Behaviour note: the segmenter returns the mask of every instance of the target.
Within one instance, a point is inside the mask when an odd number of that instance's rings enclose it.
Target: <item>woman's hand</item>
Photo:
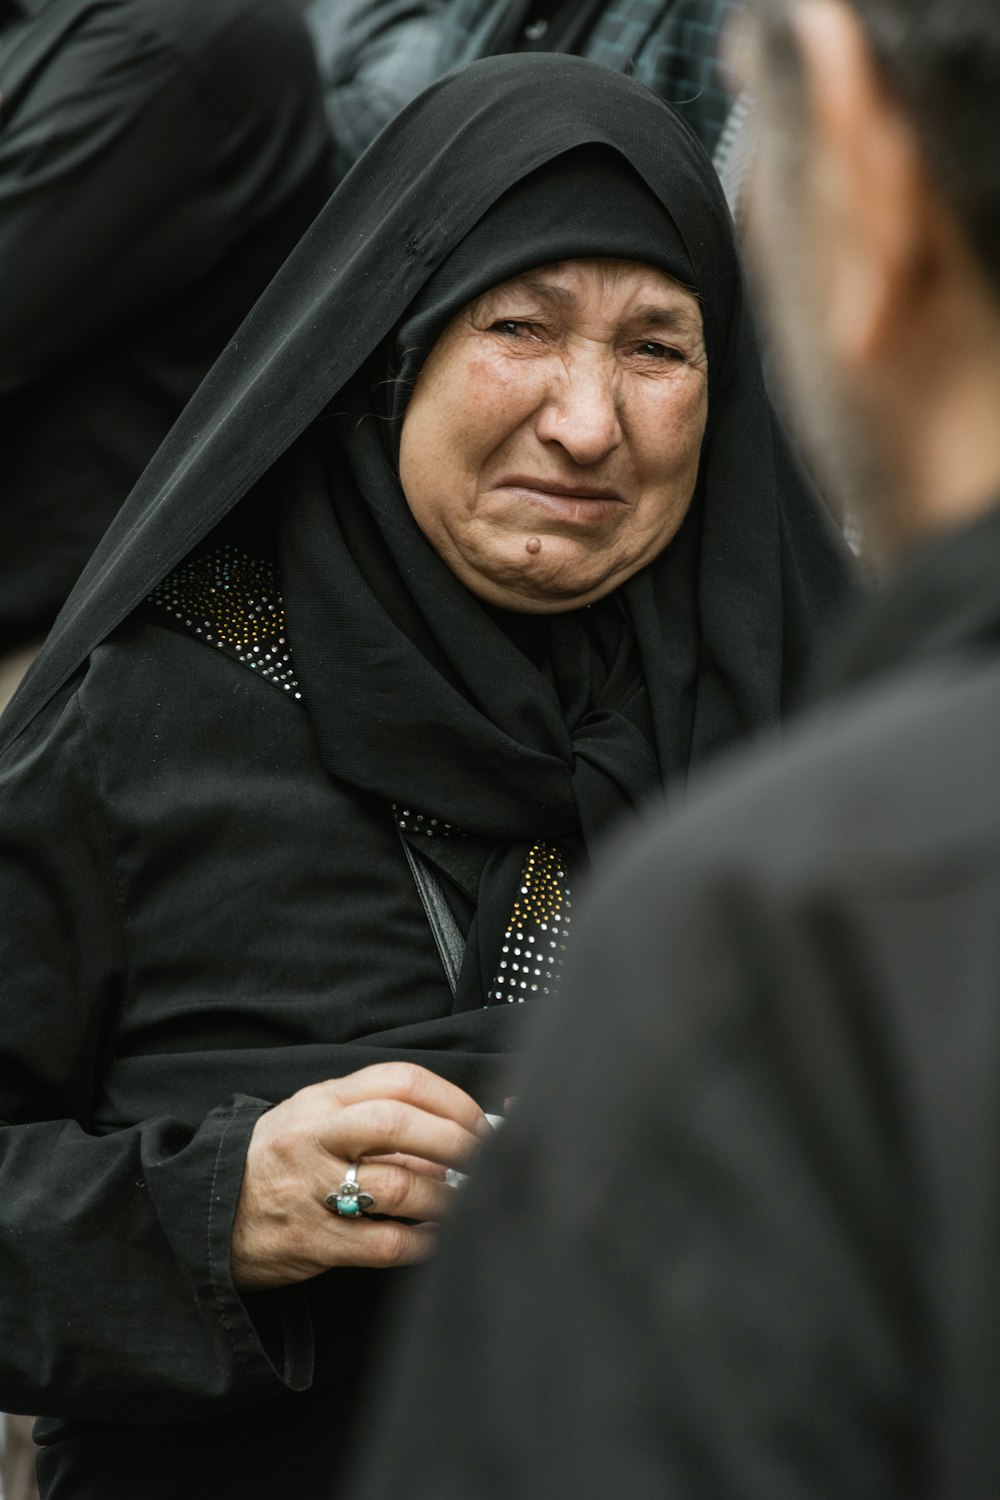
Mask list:
[[[433,1246],[434,1224],[448,1212],[455,1191],[444,1182],[445,1169],[465,1166],[478,1141],[489,1137],[492,1129],[476,1102],[459,1088],[420,1066],[391,1061],[303,1089],[259,1118],[251,1137],[232,1237],[231,1266],[235,1285],[242,1290],[265,1289],[304,1280],[334,1266],[392,1267],[424,1259]],[[375,1212],[392,1216],[386,1220],[336,1215],[324,1202],[340,1186],[351,1163],[358,1163],[359,1188],[375,1199]]]

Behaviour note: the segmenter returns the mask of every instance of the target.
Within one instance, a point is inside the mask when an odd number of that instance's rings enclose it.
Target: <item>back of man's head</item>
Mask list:
[[[944,195],[952,202],[983,267],[1000,292],[1000,63],[1000,0],[842,0],[859,18],[883,78],[909,116]],[[803,0],[754,0],[754,7],[768,26],[773,55],[794,67],[788,21]]]
[[[957,523],[997,498],[1000,479],[1000,169],[1000,0],[751,0],[751,85],[761,102],[761,131],[750,201],[750,237],[804,437],[831,491],[852,513],[867,515],[868,531],[891,550],[927,529]]]

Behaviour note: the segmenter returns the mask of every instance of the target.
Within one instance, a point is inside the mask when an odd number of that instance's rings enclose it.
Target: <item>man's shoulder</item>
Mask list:
[[[881,680],[804,718],[780,741],[772,741],[706,775],[692,791],[685,808],[647,834],[635,859],[692,870],[702,868],[786,890],[822,884],[862,887],[913,879],[918,874],[1000,854],[1000,657],[968,656]]]

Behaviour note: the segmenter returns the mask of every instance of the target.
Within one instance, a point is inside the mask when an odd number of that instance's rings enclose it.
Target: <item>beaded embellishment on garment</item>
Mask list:
[[[301,696],[285,632],[285,612],[275,563],[251,556],[239,547],[228,544],[184,562],[155,588],[148,600],[207,644],[227,652],[273,685],[299,700]]]
[[[505,933],[499,969],[489,996],[492,1002],[520,1003],[533,997],[552,995],[558,986],[571,924],[572,899],[564,856],[557,846],[539,840],[529,851],[522,874],[519,895]]]
[[[399,809],[397,804],[393,804],[393,809],[399,829],[404,833],[422,834],[432,838],[436,834],[442,837],[448,837],[456,833],[463,836],[461,830],[439,819],[412,812],[408,809]]]
[[[530,847],[522,873],[517,898],[505,931],[498,971],[489,989],[486,1003],[521,1003],[532,998],[551,997],[557,991],[571,926],[572,899],[565,856],[556,845],[540,840]],[[464,839],[464,831],[439,819],[394,806],[394,812],[401,834]]]

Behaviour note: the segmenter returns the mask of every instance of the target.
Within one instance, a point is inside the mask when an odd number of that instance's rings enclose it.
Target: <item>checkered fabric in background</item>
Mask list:
[[[324,77],[327,112],[334,138],[338,176],[343,174],[384,124],[431,81],[456,66],[484,55],[503,18],[520,0],[310,0],[306,12]],[[585,56],[632,75],[679,108],[711,153],[718,145],[731,105],[715,60],[726,19],[743,10],[743,0],[608,0],[583,49]],[[522,0],[524,50],[545,49],[545,19],[572,0]]]
[[[718,69],[717,56],[722,31],[728,19],[743,10],[742,0],[609,0],[584,46],[583,56],[632,75],[679,109],[713,153],[732,105]],[[509,0],[454,0],[442,8],[438,73],[481,54],[482,39],[494,29],[498,14],[508,7]],[[544,15],[566,0],[549,0],[549,4],[532,4],[526,23]],[[536,46],[544,48],[544,33]]]

